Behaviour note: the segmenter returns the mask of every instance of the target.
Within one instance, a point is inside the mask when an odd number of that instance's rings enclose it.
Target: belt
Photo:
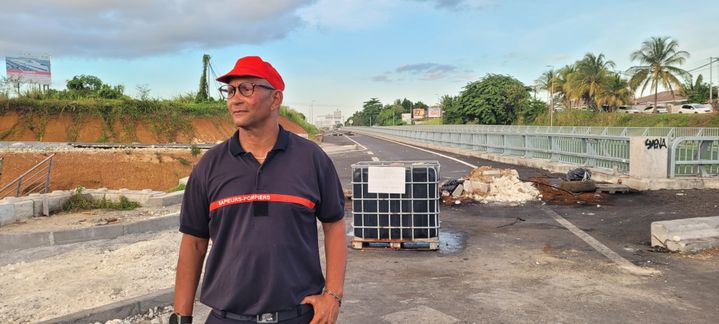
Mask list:
[[[257,323],[277,323],[281,321],[297,318],[307,313],[312,310],[312,305],[308,304],[302,304],[292,309],[283,311],[262,313],[255,315],[244,315],[213,309],[212,312],[219,317],[233,320],[244,321],[254,321]]]

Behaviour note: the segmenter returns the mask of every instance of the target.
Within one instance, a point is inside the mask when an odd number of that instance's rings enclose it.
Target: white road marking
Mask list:
[[[378,157],[374,156],[370,158],[374,161],[380,161],[380,159]]]
[[[439,156],[459,163],[467,166],[473,169],[479,167],[477,166],[472,164],[458,159],[447,155],[417,147],[415,146],[382,138],[382,140],[409,147],[418,150]]]
[[[345,135],[344,137],[347,139],[348,139],[353,142],[357,145],[361,147],[362,147],[363,150],[367,150],[367,148],[363,145],[353,139],[348,136]]]
[[[635,265],[612,250],[585,232],[578,228],[570,222],[554,211],[546,207],[542,207],[545,213],[554,219],[559,223],[592,247],[615,263],[622,269],[636,275],[647,275],[658,274],[660,271],[650,268],[643,268]],[[411,145],[391,140],[385,138],[381,138],[382,140],[401,145],[432,154],[446,158],[473,168],[477,168],[477,166],[463,161],[456,158]]]
[[[372,151],[367,151],[367,154],[371,155],[375,155],[374,154]]]
[[[635,265],[612,250],[585,232],[578,228],[570,222],[553,210],[546,207],[540,207],[544,212],[570,231],[588,244],[597,251],[605,256],[618,265],[621,269],[637,275],[650,275],[660,273],[657,270],[649,268],[643,268]]]

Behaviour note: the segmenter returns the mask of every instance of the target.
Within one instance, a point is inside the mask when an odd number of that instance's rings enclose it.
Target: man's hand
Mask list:
[[[339,313],[339,302],[332,296],[328,294],[321,294],[319,295],[315,295],[307,296],[302,300],[301,304],[312,304],[314,311],[314,316],[310,324],[332,324],[336,323]]]

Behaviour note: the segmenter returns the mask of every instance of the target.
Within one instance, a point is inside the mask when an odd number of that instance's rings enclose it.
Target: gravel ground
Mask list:
[[[106,240],[81,243],[59,248],[47,248],[33,249],[0,255],[0,260],[4,259],[13,261],[0,267],[0,316],[0,323],[32,323],[108,304],[117,301],[135,297],[172,287],[174,283],[175,261],[174,257],[167,257],[176,255],[181,235],[176,229],[157,233],[130,235],[113,240]]]

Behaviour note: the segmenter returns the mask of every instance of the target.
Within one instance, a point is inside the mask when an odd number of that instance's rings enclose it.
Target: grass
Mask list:
[[[184,158],[180,157],[178,157],[174,158],[182,165],[185,166],[187,166],[191,165],[191,162]]]
[[[443,125],[442,118],[432,118],[430,119],[426,119],[422,121],[415,121],[415,124],[420,125]]]
[[[313,137],[319,132],[317,128],[313,125],[307,122],[302,114],[286,106],[282,106],[280,109],[280,115],[285,117],[291,121],[299,125],[308,132],[309,136]]]
[[[179,183],[179,184],[172,188],[171,188],[167,191],[168,193],[171,192],[181,191],[185,190],[186,186],[185,184],[181,183]]]
[[[62,211],[69,212],[74,212],[86,210],[97,209],[129,210],[131,210],[140,207],[139,203],[131,201],[126,196],[120,196],[119,202],[113,202],[104,198],[101,200],[95,200],[81,192],[85,189],[79,186],[70,198],[62,207]]]

